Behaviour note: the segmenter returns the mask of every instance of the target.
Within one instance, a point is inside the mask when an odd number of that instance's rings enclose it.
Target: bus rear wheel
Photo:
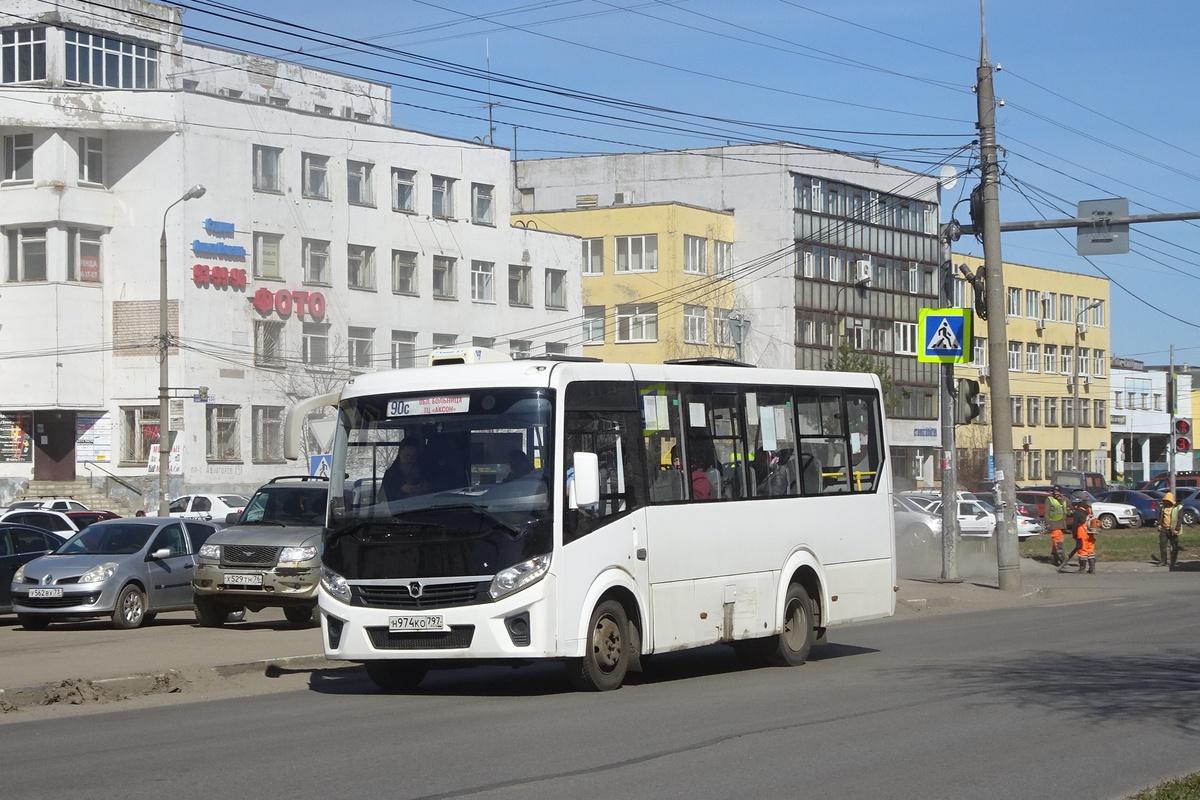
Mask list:
[[[570,678],[576,688],[587,691],[612,691],[621,686],[628,671],[630,662],[628,620],[623,606],[617,601],[609,600],[599,604],[591,615],[585,655],[581,658],[569,660],[568,667]]]
[[[805,662],[815,639],[815,623],[812,607],[812,601],[804,587],[799,584],[791,584],[785,598],[782,631],[779,635],[770,638],[771,644],[768,657],[769,663],[775,666],[799,666]]]
[[[428,671],[427,665],[422,662],[408,661],[379,660],[365,662],[364,666],[369,678],[378,688],[388,693],[406,693],[416,689],[425,677]]]

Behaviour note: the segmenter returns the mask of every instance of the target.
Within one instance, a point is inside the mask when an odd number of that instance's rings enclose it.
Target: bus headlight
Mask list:
[[[329,594],[347,604],[351,602],[352,594],[349,585],[346,581],[345,578],[322,565],[320,573],[320,583]]]
[[[551,554],[544,554],[515,565],[503,570],[496,574],[491,583],[489,594],[494,599],[498,599],[506,595],[524,588],[540,580],[548,571],[551,561]]]

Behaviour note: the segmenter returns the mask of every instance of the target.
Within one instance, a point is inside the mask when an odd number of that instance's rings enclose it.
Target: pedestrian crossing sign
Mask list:
[[[931,309],[927,308],[919,311],[918,333],[921,345],[918,354],[918,361],[934,363],[969,363],[973,357],[972,330],[973,313],[969,310],[960,308]]]

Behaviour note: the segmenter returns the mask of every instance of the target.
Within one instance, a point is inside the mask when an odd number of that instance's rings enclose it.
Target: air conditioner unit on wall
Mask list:
[[[869,284],[872,279],[872,265],[870,260],[857,260],[855,267],[855,284]]]
[[[1022,439],[1023,446],[1029,446],[1033,444],[1033,435],[1025,435]]]
[[[979,376],[984,379],[988,378],[990,374],[990,370],[988,365],[984,365],[979,368]]]

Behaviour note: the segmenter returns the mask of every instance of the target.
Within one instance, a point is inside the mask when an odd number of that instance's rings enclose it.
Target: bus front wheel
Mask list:
[[[617,601],[609,600],[599,604],[591,615],[585,656],[568,662],[568,668],[572,683],[578,689],[589,691],[608,691],[617,689],[622,685],[630,664],[628,620],[623,606]]]
[[[785,599],[782,632],[777,636],[773,637],[768,659],[771,664],[777,666],[797,666],[803,664],[807,659],[815,638],[814,618],[811,599],[804,587],[799,584],[792,584],[789,588]]]

